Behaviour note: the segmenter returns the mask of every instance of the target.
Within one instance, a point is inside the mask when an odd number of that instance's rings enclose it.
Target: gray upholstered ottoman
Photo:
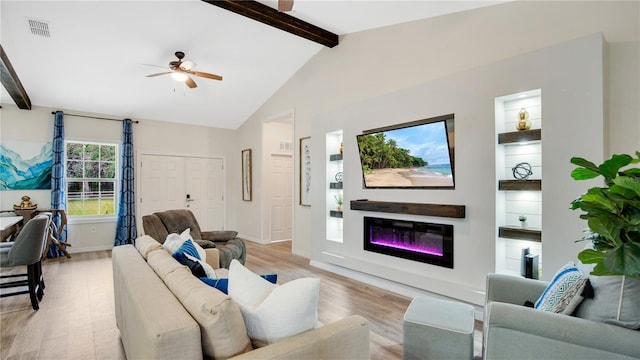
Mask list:
[[[467,304],[423,296],[419,296],[413,299],[404,315],[403,324],[403,351],[405,360],[422,359],[473,359],[474,310],[472,306]]]

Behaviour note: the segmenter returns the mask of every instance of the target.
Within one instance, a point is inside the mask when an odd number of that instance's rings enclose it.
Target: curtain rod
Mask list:
[[[115,121],[119,121],[121,122],[125,120],[108,118],[90,116],[84,115],[73,114],[65,113],[63,112],[64,115],[80,117],[96,119],[105,120]],[[139,121],[137,120],[132,120],[132,123],[139,123]],[[51,114],[55,114],[57,112],[53,111],[52,110]]]

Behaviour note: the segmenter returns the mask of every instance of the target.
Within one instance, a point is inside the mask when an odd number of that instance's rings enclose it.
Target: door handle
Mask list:
[[[186,194],[186,200],[187,202],[191,202],[194,201],[193,198],[192,200],[190,194]]]

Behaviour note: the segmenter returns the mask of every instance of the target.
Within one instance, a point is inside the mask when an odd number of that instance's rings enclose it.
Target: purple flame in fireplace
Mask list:
[[[420,232],[415,234],[415,238],[408,240],[402,236],[397,237],[397,234],[386,231],[378,232],[372,230],[371,235],[370,243],[378,245],[416,252],[439,256],[443,256],[443,235]]]

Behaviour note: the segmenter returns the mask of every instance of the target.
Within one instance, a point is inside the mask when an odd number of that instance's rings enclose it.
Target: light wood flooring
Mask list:
[[[115,322],[111,263],[111,251],[101,251],[88,253],[73,254],[71,259],[61,258],[45,260],[43,267],[46,285],[45,294],[38,311],[32,310],[28,295],[15,296],[0,299],[0,360],[35,359],[124,359],[125,357]],[[302,277],[317,277],[321,279],[321,287],[318,314],[320,322],[325,324],[353,314],[361,315],[370,321],[371,358],[376,360],[391,359],[402,359],[402,317],[412,299],[310,266],[308,259],[291,254],[291,242],[262,245],[247,241],[247,267],[257,273],[274,272],[278,274],[278,284]],[[476,330],[476,355],[480,352],[479,330]]]

